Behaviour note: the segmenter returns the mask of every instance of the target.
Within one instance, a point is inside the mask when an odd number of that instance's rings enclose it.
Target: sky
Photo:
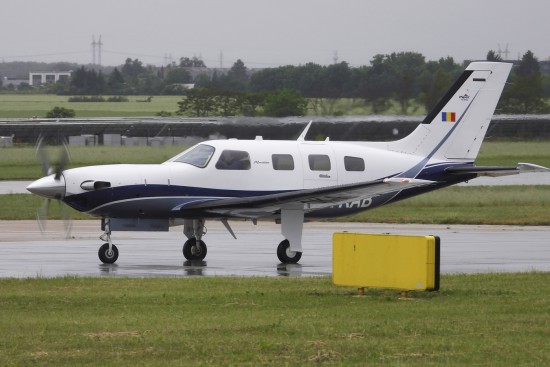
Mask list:
[[[170,61],[178,62],[181,57],[201,57],[208,67],[231,67],[238,58],[249,68],[277,67],[283,65],[301,65],[311,62],[323,65],[344,61],[353,66],[369,65],[374,55],[406,51],[422,53],[428,61],[450,56],[457,62],[485,59],[489,50],[509,50],[508,59],[517,59],[530,49],[540,61],[550,59],[550,1],[546,0],[415,0],[151,0],[147,1],[125,0],[0,0],[0,62],[19,61],[34,61],[49,62],[66,61],[87,64],[93,62],[92,42],[101,40],[101,65],[122,65],[127,58],[138,59],[145,64],[162,65]],[[100,55],[96,47],[96,62]]]

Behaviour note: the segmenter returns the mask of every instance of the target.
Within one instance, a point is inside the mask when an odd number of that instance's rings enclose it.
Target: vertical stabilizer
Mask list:
[[[475,160],[510,71],[513,64],[507,63],[481,62],[472,62],[451,88],[424,120],[411,134],[403,139],[388,144],[388,149],[404,153],[444,160],[458,160],[471,161]]]

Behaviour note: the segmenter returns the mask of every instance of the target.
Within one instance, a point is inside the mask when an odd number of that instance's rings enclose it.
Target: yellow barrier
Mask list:
[[[361,295],[365,287],[398,289],[402,291],[419,290],[439,290],[439,237],[433,236],[415,236],[380,234],[336,233],[333,236],[333,283],[337,285],[358,287]]]

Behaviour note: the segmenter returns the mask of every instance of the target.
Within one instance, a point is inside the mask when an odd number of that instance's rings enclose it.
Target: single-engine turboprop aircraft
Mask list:
[[[482,176],[499,176],[525,172],[550,171],[545,167],[524,163],[509,167],[480,167],[474,163],[512,65],[507,63],[475,62],[470,64],[434,109],[412,133],[403,139],[391,142],[372,142],[304,141],[310,123],[296,141],[240,140],[231,139],[201,142],[160,165],[121,164],[62,169],[30,184],[27,188],[30,192],[51,199],[57,199],[75,209],[101,218],[104,244],[99,248],[99,259],[105,263],[114,263],[118,257],[118,249],[111,241],[111,231],[167,231],[170,226],[181,225],[187,240],[183,246],[183,254],[187,260],[203,260],[208,249],[202,239],[205,232],[205,220],[220,220],[235,239],[228,219],[250,219],[255,225],[257,220],[269,219],[280,222],[283,240],[277,247],[278,259],[284,263],[297,263],[302,256],[302,231],[305,218],[323,218],[345,216]]]

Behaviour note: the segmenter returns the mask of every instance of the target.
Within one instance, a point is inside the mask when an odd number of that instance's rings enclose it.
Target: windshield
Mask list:
[[[208,145],[201,144],[187,151],[175,160],[175,162],[186,163],[201,168],[203,168],[207,166],[216,148]]]

